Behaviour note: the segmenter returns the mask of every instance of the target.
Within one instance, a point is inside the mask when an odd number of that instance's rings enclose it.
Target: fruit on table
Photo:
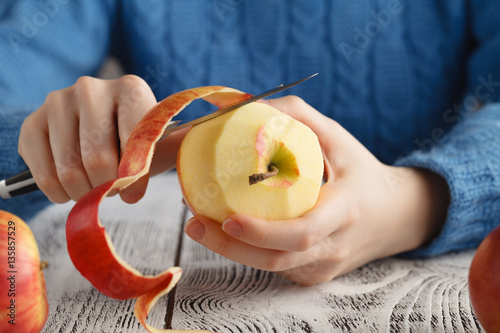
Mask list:
[[[37,333],[41,331],[45,324],[48,314],[48,306],[43,268],[48,264],[41,262],[36,241],[28,225],[18,217],[5,211],[0,210],[0,317],[0,332],[12,332]]]
[[[323,156],[317,137],[311,129],[300,122],[264,103],[253,102],[223,115],[194,126],[183,139],[178,155],[177,168],[180,185],[188,206],[196,213],[210,218],[221,223],[232,213],[241,213],[271,220],[295,218],[310,210],[316,202],[323,178]]]
[[[480,323],[487,332],[500,332],[500,226],[498,226],[482,241],[475,254],[470,267],[469,276],[469,290],[471,302],[475,313]]]

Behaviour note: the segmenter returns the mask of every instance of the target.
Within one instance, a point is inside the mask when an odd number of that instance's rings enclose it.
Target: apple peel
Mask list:
[[[113,244],[105,229],[99,220],[98,209],[100,203],[110,191],[127,187],[148,173],[154,152],[156,143],[162,136],[171,119],[193,101],[200,98],[220,108],[237,103],[252,97],[252,95],[244,93],[238,90],[221,86],[205,86],[186,90],[170,95],[152,108],[135,127],[130,136],[120,162],[118,172],[118,178],[96,187],[83,196],[74,206],[68,217],[66,225],[66,236],[69,255],[75,267],[97,290],[110,297],[121,300],[133,298],[138,298],[135,308],[135,315],[149,332],[164,332],[146,324],[145,321],[150,310],[161,296],[167,293],[174,287],[180,278],[182,271],[180,267],[171,267],[155,276],[145,276],[128,264],[116,254]]]

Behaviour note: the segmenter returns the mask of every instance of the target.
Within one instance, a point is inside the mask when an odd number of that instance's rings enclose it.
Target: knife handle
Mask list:
[[[29,169],[25,171],[0,181],[0,197],[4,199],[9,199],[16,196],[29,193],[35,191],[39,189],[34,180]]]

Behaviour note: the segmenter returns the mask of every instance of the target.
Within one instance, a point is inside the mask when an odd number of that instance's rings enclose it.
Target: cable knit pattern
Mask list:
[[[334,54],[332,87],[335,91],[330,110],[328,110],[330,116],[341,124],[352,133],[371,151],[377,149],[375,140],[374,127],[376,114],[372,108],[374,88],[372,83],[373,57],[372,52],[375,45],[372,39],[363,37],[365,27],[371,18],[369,12],[372,7],[371,1],[365,0],[356,2],[340,1],[332,2],[333,6],[330,21],[332,27],[330,31]],[[370,109],[370,112],[365,112]]]
[[[177,64],[173,69],[172,86],[172,90],[180,90],[188,84],[192,82],[201,82],[206,81],[206,68],[207,50],[210,46],[210,31],[205,28],[207,19],[206,10],[199,9],[207,6],[207,2],[202,0],[192,1],[191,6],[186,6],[178,2],[172,2],[170,11],[176,15],[170,15],[168,22],[170,26],[175,28],[176,33],[170,35],[171,42],[170,46]],[[190,17],[187,21],[186,17]]]
[[[371,125],[377,127],[375,140],[381,155],[384,159],[393,159],[395,154],[398,150],[401,141],[411,141],[418,123],[407,116],[414,113],[418,96],[416,89],[414,78],[417,74],[413,66],[413,59],[409,56],[412,50],[407,41],[407,29],[399,29],[392,33],[391,26],[403,26],[403,22],[408,19],[409,5],[402,5],[389,9],[386,1],[379,1],[378,8],[370,13],[373,18],[371,22],[377,22],[377,24],[370,24],[368,31],[374,31],[376,46],[373,51],[373,74],[372,82],[374,89],[374,103],[373,107],[377,115],[377,120]],[[394,37],[402,42],[394,43]],[[394,140],[395,136],[399,140]],[[405,126],[401,126],[404,122]]]
[[[270,2],[266,0],[258,0],[260,1],[244,2],[244,32],[250,65],[252,70],[249,74],[253,83],[253,89],[256,91],[263,91],[269,88],[269,82],[284,82],[288,80],[287,73],[276,69],[276,63],[284,62],[287,57],[288,23],[288,8],[284,2]],[[254,23],[259,21],[259,25]]]
[[[426,256],[475,246],[499,222],[500,106],[492,103],[500,101],[500,27],[497,23],[500,11],[500,2],[496,0],[475,1],[467,0],[292,0],[215,0],[211,1],[159,0],[19,0],[1,2],[0,12],[0,177],[4,178],[26,168],[17,152],[17,135],[24,118],[42,104],[48,92],[72,85],[80,75],[95,75],[107,53],[111,53],[121,61],[126,71],[143,77],[159,99],[180,90],[203,85],[224,85],[254,93],[318,72],[317,77],[287,92],[298,95],[323,113],[339,122],[384,163],[428,168],[442,175],[449,184],[452,198],[447,222],[438,238],[427,247],[408,255]],[[0,207],[28,218],[49,203],[38,193],[8,201],[0,200]],[[186,121],[204,114],[210,107],[195,103],[178,117]],[[472,112],[481,105],[488,105],[479,112]]]

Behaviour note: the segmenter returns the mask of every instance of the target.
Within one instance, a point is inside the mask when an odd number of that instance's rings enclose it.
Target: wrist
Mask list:
[[[429,243],[438,236],[446,220],[449,202],[449,189],[445,179],[439,175],[429,170],[417,168],[397,167],[392,167],[392,171],[395,175],[395,186],[393,186],[393,193],[399,215],[397,213],[400,233],[399,253],[413,250]]]

